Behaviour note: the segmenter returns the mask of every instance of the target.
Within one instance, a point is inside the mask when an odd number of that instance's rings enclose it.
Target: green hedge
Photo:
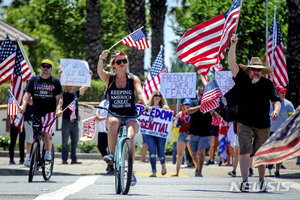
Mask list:
[[[7,104],[8,96],[8,89],[10,89],[11,84],[9,83],[5,83],[1,85],[0,88],[0,104]]]

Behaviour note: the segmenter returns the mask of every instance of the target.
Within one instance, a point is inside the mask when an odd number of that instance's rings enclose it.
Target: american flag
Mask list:
[[[76,100],[75,100],[66,107],[72,111],[72,112],[70,116],[70,120],[73,120],[77,118],[76,115]]]
[[[209,71],[211,66],[218,64],[225,56],[226,47],[227,47],[231,36],[237,25],[240,9],[241,0],[234,0],[232,4],[230,9],[224,13],[213,18],[194,27],[186,32],[180,40],[177,49],[176,54],[183,62],[190,63],[196,66],[197,72],[201,74],[206,75]]]
[[[15,47],[13,43],[9,38],[8,35],[7,36],[3,43],[1,44],[0,49],[0,85],[1,85],[5,82],[11,78],[11,75],[14,68],[15,61],[16,51]]]
[[[134,46],[138,48],[140,50],[144,49],[148,49],[149,47],[146,36],[142,30],[143,29],[139,29],[134,32],[130,34],[123,39],[122,38],[121,42],[123,45],[127,45],[129,47]]]
[[[154,62],[147,77],[143,86],[143,89],[145,93],[148,100],[150,99],[152,93],[156,90],[160,90],[160,81],[161,83],[160,77],[160,73],[167,73],[167,70],[164,65],[163,58],[163,50],[162,48],[154,61]]]
[[[8,96],[8,106],[7,104],[8,115],[18,115],[19,113],[19,109],[18,104],[11,93],[9,89]]]
[[[54,112],[50,112],[52,113],[47,113],[46,115],[42,117],[42,123],[43,129],[42,127],[42,132],[47,132],[45,133],[51,134],[53,133],[53,129],[56,119],[56,113]]]
[[[205,86],[204,93],[201,102],[200,109],[202,113],[205,113],[213,109],[218,107],[219,105],[218,100],[220,96],[222,96],[221,92],[217,84],[216,80],[212,80]]]
[[[21,104],[22,106],[23,90],[23,84],[22,73],[21,68],[24,63],[24,58],[19,47],[20,46],[17,46],[15,62],[14,68],[13,72],[11,76],[11,91],[13,95],[16,99],[20,106]],[[23,115],[21,118],[19,124],[16,120],[15,122],[16,116],[11,116],[11,120],[12,124],[13,125],[17,126],[20,132],[21,133],[23,129]]]
[[[258,150],[255,154],[253,162],[254,166],[269,164],[280,163],[286,160],[291,159],[295,157],[300,155],[300,106],[298,106],[294,113],[284,122],[276,132],[272,134]]]
[[[275,12],[274,14],[274,19],[271,27],[270,34],[268,41],[268,54],[267,58],[265,55],[265,60],[268,64],[268,66],[274,68],[274,73],[273,80],[272,80],[275,85],[280,85],[284,86],[288,85],[288,78],[287,69],[284,51],[283,48],[282,39],[280,34],[280,30],[278,26],[278,23]],[[272,79],[272,75],[268,75],[267,78]]]

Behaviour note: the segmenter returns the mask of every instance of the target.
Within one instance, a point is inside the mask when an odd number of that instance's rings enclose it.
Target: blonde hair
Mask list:
[[[169,105],[168,107],[167,101],[164,96],[159,92],[161,91],[156,90],[154,91],[153,92],[150,98],[149,103],[150,106],[153,106],[154,102],[154,95],[161,95],[161,99],[159,103],[159,107],[161,108],[170,110]]]
[[[114,62],[116,57],[121,53],[122,53],[124,52],[122,52],[118,50],[114,51],[116,52],[113,52],[110,62],[110,66],[112,67],[115,62]],[[127,64],[128,62],[128,56],[124,53],[124,55],[127,60]],[[117,56],[114,56],[115,55]]]

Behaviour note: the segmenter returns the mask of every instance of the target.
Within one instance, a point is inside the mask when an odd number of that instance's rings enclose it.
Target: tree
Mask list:
[[[298,0],[287,0],[288,11],[288,30],[287,45],[286,58],[288,71],[289,83],[289,88],[287,96],[288,99],[292,101],[293,104],[296,108],[300,103],[300,84],[299,80],[300,74],[300,48],[299,50],[300,44],[300,1]]]
[[[164,28],[165,16],[167,8],[166,4],[166,0],[150,0],[150,15],[151,17],[150,22],[152,31],[151,34],[151,67],[153,63],[160,50],[160,45],[164,45],[164,38],[163,40],[164,32]]]

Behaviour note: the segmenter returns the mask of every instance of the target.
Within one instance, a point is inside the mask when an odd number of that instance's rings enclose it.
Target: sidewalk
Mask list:
[[[83,164],[74,164],[62,165],[61,157],[61,153],[55,153],[55,162],[54,166],[53,175],[107,175],[106,170],[107,165],[101,158],[100,154],[93,154],[77,153],[78,159]],[[8,165],[9,161],[8,151],[0,151],[0,175],[28,175],[28,168],[23,165],[18,165],[19,157],[16,151],[15,159],[16,165]],[[204,165],[203,170],[203,177],[230,177],[227,173],[232,170],[232,167],[226,166],[210,165],[208,166]],[[280,172],[283,178],[300,178],[300,165],[296,165],[296,159],[292,159],[285,162],[283,164],[287,169],[281,169]],[[140,156],[135,156],[134,169],[137,177],[148,177],[151,173],[151,169],[150,162],[140,162]],[[185,165],[181,165],[180,176],[185,177],[194,177],[195,167],[190,168]],[[163,177],[169,177],[176,172],[176,165],[172,164],[171,156],[167,156],[166,158],[167,164],[167,174]],[[157,163],[157,176],[161,177],[160,170],[161,172],[161,166],[158,160]],[[254,177],[258,176],[258,172],[257,169],[254,169]],[[237,172],[237,176],[241,176],[240,171],[238,166]],[[266,176],[269,177],[269,171],[270,170],[266,169]],[[275,169],[272,169],[272,176],[274,175]],[[205,159],[208,160],[208,157]]]

